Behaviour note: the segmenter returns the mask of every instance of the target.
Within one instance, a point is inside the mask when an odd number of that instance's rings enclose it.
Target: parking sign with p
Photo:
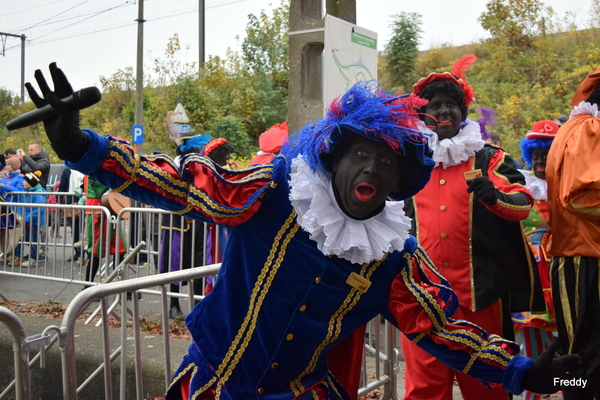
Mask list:
[[[135,144],[143,144],[144,138],[144,129],[142,125],[133,125],[132,132],[132,143]]]

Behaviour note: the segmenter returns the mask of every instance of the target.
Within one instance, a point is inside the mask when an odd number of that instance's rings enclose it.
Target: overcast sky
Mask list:
[[[28,41],[25,52],[25,81],[32,81],[35,69],[46,71],[49,63],[55,61],[64,69],[75,89],[99,84],[99,76],[108,77],[119,69],[135,66],[136,60],[138,6],[134,0],[0,0],[0,32],[27,36]],[[357,0],[357,25],[379,33],[378,49],[382,49],[390,36],[389,25],[394,15],[404,11],[421,13],[424,33],[421,42],[421,50],[445,44],[459,45],[477,41],[487,36],[476,19],[485,9],[485,0],[428,0],[416,1],[394,0]],[[153,58],[163,58],[168,39],[177,33],[185,49],[181,55],[181,62],[198,62],[198,0],[145,0],[144,62],[146,71],[152,66]],[[280,0],[206,0],[206,54],[224,56],[228,47],[239,51],[249,14],[259,15],[262,10],[269,11],[280,4]],[[4,45],[6,52],[0,59],[0,86],[20,95],[21,59],[20,39],[8,37]],[[545,4],[551,6],[562,17],[567,11],[572,14],[579,26],[586,26],[592,0],[545,0]]]

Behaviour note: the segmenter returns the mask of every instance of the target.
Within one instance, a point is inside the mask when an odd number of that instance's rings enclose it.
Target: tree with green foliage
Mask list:
[[[491,0],[486,5],[487,11],[480,16],[479,21],[484,29],[488,31],[494,39],[503,41],[510,46],[522,51],[531,48],[533,44],[533,37],[546,34],[547,31],[551,30],[552,19],[554,15],[553,9],[545,5],[542,1],[536,0]]]
[[[393,22],[389,25],[392,31],[392,35],[384,50],[385,62],[385,86],[391,89],[396,89],[400,88],[405,92],[410,92],[416,77],[415,65],[418,57],[418,46],[422,31],[421,26],[421,15],[417,13],[403,12],[393,16]]]

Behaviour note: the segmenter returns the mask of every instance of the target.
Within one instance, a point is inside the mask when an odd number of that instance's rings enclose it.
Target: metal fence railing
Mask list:
[[[46,260],[35,268],[14,265],[14,254],[4,254],[0,267],[0,280],[5,276],[16,276],[26,279],[37,279],[91,287],[81,292],[71,300],[60,326],[49,326],[43,333],[46,348],[59,339],[60,345],[64,399],[74,399],[97,378],[104,376],[104,399],[126,398],[127,371],[126,364],[132,357],[135,372],[136,398],[145,398],[142,370],[139,323],[141,318],[159,313],[163,332],[169,332],[169,303],[172,298],[185,298],[188,310],[192,309],[196,301],[202,300],[218,276],[220,254],[226,244],[226,232],[213,225],[189,220],[175,214],[138,204],[125,208],[115,215],[103,206],[84,206],[69,204],[40,204],[9,202],[2,204],[13,210],[24,214],[28,208],[47,212],[54,211],[56,233],[63,237],[43,237],[38,229],[36,241],[32,232],[27,236],[26,225],[18,237],[19,244],[31,252],[34,245],[45,246]],[[381,399],[398,399],[397,388],[399,339],[398,330],[377,318],[368,324],[359,398],[377,390],[381,392]],[[90,372],[83,382],[77,382],[75,322],[92,299],[102,299],[85,322],[90,323],[96,315],[100,317],[95,325],[102,329],[103,339],[102,364]],[[13,387],[18,398],[28,399],[30,381],[21,347],[18,360],[15,353],[15,380],[0,395],[1,400]],[[103,245],[96,257],[99,261],[98,278],[85,279],[88,266],[80,261],[95,253],[88,244],[90,236]],[[184,354],[172,354],[169,335],[164,333],[163,355],[164,385],[165,390],[172,377],[171,359],[181,359]],[[108,315],[122,322],[118,345],[111,347],[108,338]],[[121,358],[118,390],[113,389],[113,379],[110,366],[119,356]],[[0,313],[1,318],[12,332],[19,323],[12,315]],[[14,342],[22,343],[26,337],[23,325],[14,332],[21,332]],[[43,359],[43,351],[35,356],[30,365]],[[79,245],[74,236],[75,229],[80,229]],[[50,339],[48,333],[51,329],[57,331],[55,337]],[[79,247],[79,261],[75,261],[73,256]],[[134,326],[132,332],[125,329],[128,322]],[[121,235],[124,240],[111,240]],[[143,299],[138,298],[137,293],[143,293]]]

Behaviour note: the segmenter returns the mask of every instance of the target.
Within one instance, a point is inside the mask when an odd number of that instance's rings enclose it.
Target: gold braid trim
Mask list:
[[[503,163],[504,165],[505,161],[506,153],[503,153],[502,158],[494,167],[493,170],[493,174],[498,177],[504,180],[507,184],[512,185],[524,186],[523,184],[516,182],[511,182],[506,176],[499,173],[498,170]]]
[[[447,322],[444,312],[438,302],[434,299],[432,295],[415,282],[413,276],[413,267],[411,254],[405,252],[403,256],[406,260],[408,269],[408,274],[406,269],[402,269],[401,274],[406,287],[413,295],[427,314],[437,330],[441,330],[442,328]],[[429,305],[425,303],[421,296],[417,295],[417,292],[423,295],[429,301]],[[436,313],[440,320],[437,319],[435,313]],[[432,305],[435,310],[430,309]]]
[[[264,287],[260,295],[252,317],[252,322],[245,339],[242,343],[239,350],[236,352],[235,357],[227,372],[224,375],[224,381],[227,380],[235,368],[249,344],[252,335],[256,329],[256,325],[258,318],[258,314],[275,277],[286,253],[287,246],[299,229],[300,225],[296,223],[290,231],[290,232],[284,240],[278,257],[272,271],[269,275]]]
[[[360,299],[363,293],[353,287],[338,310],[331,316],[329,323],[328,332],[325,338],[315,351],[307,367],[290,385],[291,390],[297,395],[305,389],[301,382],[302,378],[314,370],[321,354],[326,346],[334,342],[339,336],[341,332],[343,319],[348,312],[354,308],[356,304]],[[382,259],[370,266],[366,263],[362,265],[360,274],[368,280],[386,258],[387,252]]]
[[[281,263],[288,244],[299,228],[299,224],[295,224],[284,240],[279,251],[279,255],[275,263],[272,268],[273,261],[282,238],[284,234],[292,224],[296,217],[296,211],[292,212],[283,225],[275,237],[273,243],[270,253],[255,283],[251,296],[247,312],[242,324],[222,362],[216,371],[219,376],[223,376],[223,382],[226,382],[236,366],[244,352],[256,327],[257,316],[266,295]],[[238,349],[241,340],[242,343]]]
[[[411,340],[414,344],[415,344],[419,343],[422,338],[426,336],[429,331],[428,329],[427,331],[421,332],[418,336]]]
[[[189,363],[187,367],[174,378],[171,382],[167,390],[168,390],[177,382],[184,376],[185,376],[190,369],[195,367],[195,371],[197,369],[196,365],[192,362],[190,363]]]
[[[517,210],[529,210],[531,209],[531,205],[515,205],[507,203],[498,199],[497,202],[500,206],[510,209]]]
[[[337,388],[337,386],[332,380],[331,376],[328,376],[327,379],[329,383],[329,385],[333,391],[337,394],[337,397],[341,398],[343,397],[339,392]],[[329,371],[330,373],[331,375],[331,371]]]
[[[282,237],[297,215],[294,210],[292,212],[279,231],[274,239],[271,251],[255,284],[252,292],[248,311],[240,328],[221,364],[215,372],[217,376],[222,376],[223,372],[227,367],[239,343],[247,329],[251,318],[256,314],[254,310],[257,295],[268,272]],[[215,383],[217,378],[213,377],[207,384],[194,393],[192,397],[193,400],[198,396],[203,393]],[[220,390],[222,385],[229,377],[235,365],[231,366],[227,376],[220,379],[217,388],[218,395],[220,396]],[[236,365],[243,352],[242,350],[239,350],[235,363]],[[252,332],[246,334],[245,342],[248,342]],[[296,225],[296,230],[300,226]]]

